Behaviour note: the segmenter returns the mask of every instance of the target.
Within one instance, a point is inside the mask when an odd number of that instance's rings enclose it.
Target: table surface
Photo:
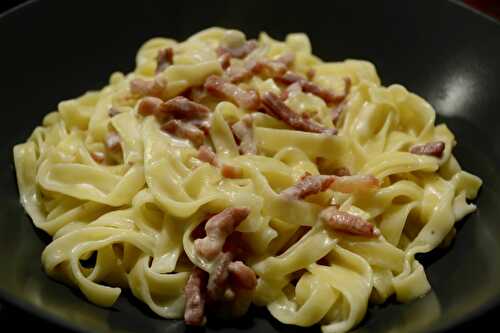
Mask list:
[[[36,317],[13,306],[3,303],[0,299],[0,322],[2,326],[7,325],[14,327],[19,331],[27,330],[33,327],[37,327],[43,329],[43,331],[49,331],[53,333],[68,332],[66,330]],[[494,310],[472,321],[463,324],[459,329],[453,330],[453,332],[469,332],[478,329],[478,327],[488,327],[485,325],[497,325],[498,320],[496,320],[500,314],[500,306]],[[465,4],[493,18],[500,20],[500,0],[462,0]],[[24,0],[0,0],[0,13],[24,2]]]

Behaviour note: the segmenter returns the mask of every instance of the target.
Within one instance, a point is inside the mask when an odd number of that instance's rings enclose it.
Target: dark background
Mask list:
[[[0,323],[4,327],[16,327],[16,330],[23,331],[33,327],[55,333],[62,332],[67,331],[41,320],[30,314],[9,305],[5,304],[0,301]],[[460,329],[453,331],[468,332],[475,330],[482,330],[481,327],[496,327],[498,324],[496,319],[500,314],[500,307],[480,317],[475,320],[462,325]],[[474,7],[478,11],[485,13],[494,19],[500,19],[500,0],[464,0],[463,2],[468,6]],[[24,2],[19,0],[0,0],[0,14]]]

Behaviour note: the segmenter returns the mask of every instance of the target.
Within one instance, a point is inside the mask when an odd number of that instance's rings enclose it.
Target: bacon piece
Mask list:
[[[134,79],[130,82],[130,90],[133,95],[141,96],[148,96],[161,97],[166,88],[166,83],[162,78],[157,77],[153,80],[146,80],[138,78]]]
[[[254,141],[252,124],[253,120],[251,115],[245,115],[239,121],[232,125],[231,129],[233,133],[240,142],[239,147],[240,153],[245,154],[257,154],[257,147],[255,141]]]
[[[160,106],[163,102],[160,98],[147,96],[142,99],[139,103],[138,107],[137,108],[138,113],[142,115],[142,116],[146,116],[154,114],[156,114],[160,107]]]
[[[252,290],[256,287],[257,283],[257,278],[255,272],[241,261],[235,261],[230,263],[227,267],[230,275],[230,281],[235,287],[248,290]]]
[[[205,136],[204,132],[192,124],[175,119],[172,119],[162,125],[161,128],[164,131],[180,138],[187,139],[191,141],[195,147],[199,147],[203,144]]]
[[[202,161],[210,164],[217,167],[219,166],[219,161],[218,163],[217,157],[213,150],[208,146],[204,145],[203,145],[199,148],[198,152],[198,156],[196,157]]]
[[[207,119],[192,119],[194,120],[190,120],[189,123],[195,126],[204,132],[205,135],[209,135],[210,125],[210,121]]]
[[[252,251],[246,244],[244,240],[241,232],[234,231],[227,237],[223,247],[223,252],[229,252],[233,255],[233,259],[238,258],[242,258],[246,254]]]
[[[231,56],[230,54],[226,52],[221,54],[218,59],[221,65],[221,66],[224,70],[228,68],[230,66],[230,62]]]
[[[227,164],[223,164],[221,168],[221,173],[223,177],[228,178],[241,178],[243,175],[243,171],[240,167],[232,166]]]
[[[204,271],[197,267],[195,267],[191,273],[185,286],[184,291],[186,302],[184,314],[184,320],[187,325],[199,326],[203,324],[205,318],[204,313],[206,298],[206,287],[208,274]]]
[[[214,300],[214,301],[222,299],[227,288],[229,273],[228,267],[233,259],[233,255],[229,252],[222,252],[218,257],[214,268],[212,272],[210,273],[207,286],[207,294],[210,300]]]
[[[246,67],[256,74],[260,74],[264,73],[271,77],[279,77],[285,75],[288,69],[292,64],[296,56],[292,53],[286,53],[277,59],[273,60],[259,60],[248,63]]]
[[[243,220],[246,219],[250,212],[249,208],[241,207],[230,207],[232,208],[227,208],[218,214],[208,220],[205,226],[206,234],[207,234],[205,238],[195,240],[195,247],[197,252],[204,257],[208,259],[213,259],[221,252],[226,239]]]
[[[262,99],[262,103],[266,112],[271,115],[281,120],[294,129],[308,132],[321,133],[329,135],[336,135],[336,128],[327,128],[307,118],[296,113],[292,110],[277,96],[271,92],[266,92]]]
[[[339,177],[334,176],[335,180],[332,184],[331,188],[335,191],[339,192],[348,193],[368,191],[374,190],[379,188],[380,184],[379,180],[375,177],[371,175],[359,175],[349,176],[345,176]]]
[[[159,108],[157,112],[158,115],[180,119],[185,119],[206,118],[209,114],[211,112],[210,109],[202,104],[191,101],[187,98],[182,96],[177,96],[163,103]]]
[[[259,96],[255,91],[251,90],[245,90],[241,88],[218,76],[212,75],[207,78],[204,85],[205,89],[211,94],[217,97],[221,98],[225,98],[231,100],[239,106],[246,109],[257,109],[260,104]]]
[[[327,104],[332,103],[337,103],[342,101],[345,97],[345,95],[338,95],[329,90],[323,89],[317,85],[309,81],[303,81],[301,84],[303,91],[307,93],[311,93],[323,99]]]
[[[275,78],[275,80],[281,83],[286,85],[290,85],[297,82],[301,85],[303,81],[307,80],[302,76],[296,73],[291,71],[288,71],[282,75]]]
[[[242,45],[238,47],[233,47],[219,46],[216,50],[217,56],[221,56],[226,53],[230,55],[230,56],[234,58],[243,59],[255,49],[257,48],[258,44],[259,43],[255,40],[248,40]]]
[[[115,152],[119,151],[121,148],[121,138],[118,133],[114,132],[110,132],[107,136],[105,140],[105,145],[107,150],[108,149],[110,151]]]
[[[338,211],[336,207],[332,206],[323,210],[320,214],[320,218],[327,227],[333,230],[355,235],[367,237],[376,237],[380,235],[379,230],[375,229],[373,224],[366,221],[360,217],[343,211]]]
[[[445,148],[445,143],[442,141],[433,141],[435,142],[430,142],[425,144],[412,146],[409,152],[413,154],[434,156],[439,158],[442,157],[443,152]]]
[[[257,280],[255,272],[241,261],[232,262],[234,255],[230,252],[222,252],[217,258],[214,269],[209,276],[207,287],[207,293],[210,300],[216,301],[222,299],[230,291],[229,295],[234,294],[235,293],[228,290],[228,284],[231,283],[231,287],[237,289],[253,290],[257,284]]]
[[[169,66],[173,64],[173,60],[174,52],[172,47],[168,47],[159,51],[156,58],[157,64],[157,65],[155,73],[157,74],[163,71]]]
[[[350,170],[348,168],[344,167],[341,167],[334,169],[332,173],[333,175],[342,177],[343,176],[351,176]]]
[[[119,109],[112,107],[108,110],[108,116],[111,118],[117,115],[122,112]]]
[[[94,152],[90,152],[90,155],[95,162],[100,164],[104,162],[105,158],[105,154],[104,152],[96,151]]]
[[[237,83],[243,81],[252,77],[253,76],[253,72],[249,69],[242,67],[231,66],[226,70],[225,74],[231,83]]]
[[[284,84],[289,85],[298,82],[301,86],[302,90],[307,93],[311,93],[323,99],[327,104],[334,103],[338,103],[344,100],[350,90],[351,85],[351,81],[349,78],[345,78],[345,88],[344,94],[338,95],[329,90],[324,89],[320,87],[316,84],[306,79],[300,75],[294,72],[288,71],[284,75],[275,77],[275,80]]]
[[[288,199],[302,199],[310,195],[315,194],[326,191],[335,181],[335,176],[321,175],[311,176],[313,175],[306,174],[294,185],[282,191],[280,195]]]
[[[378,180],[376,177],[369,175],[343,176],[327,175],[317,175],[313,176],[307,173],[296,183],[296,184],[282,191],[280,195],[286,198],[295,200],[304,198],[310,195],[325,191],[330,188],[338,192],[349,193],[367,191],[377,189],[380,185]]]
[[[206,236],[205,227],[206,221],[199,223],[192,231],[191,233],[191,237],[194,239],[202,238]],[[214,215],[210,215],[210,217],[212,216]]]
[[[315,84],[310,81],[304,81],[301,83],[303,91],[306,92],[311,93],[323,99],[327,104],[334,103],[338,103],[342,102],[349,93],[351,86],[351,82],[350,78],[344,78],[345,85],[344,86],[344,93],[340,95],[336,94],[329,90],[324,89]]]

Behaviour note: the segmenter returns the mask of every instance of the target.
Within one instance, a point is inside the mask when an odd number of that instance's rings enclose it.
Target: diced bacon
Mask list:
[[[345,97],[345,95],[338,95],[329,90],[324,89],[313,83],[309,81],[304,81],[301,83],[303,91],[307,93],[311,93],[323,99],[327,104],[332,103],[338,103],[342,101]]]
[[[233,258],[240,258],[246,255],[252,251],[246,244],[244,240],[241,232],[234,231],[227,237],[223,247],[223,252],[230,252],[233,256]]]
[[[291,71],[287,71],[286,73],[282,75],[275,78],[276,81],[286,85],[290,85],[297,82],[300,84],[304,81],[306,81],[306,79],[302,76],[296,73]]]
[[[206,234],[205,238],[195,240],[195,247],[197,252],[204,257],[211,260],[221,253],[224,244],[226,239],[244,219],[246,219],[250,212],[249,208],[241,207],[230,207],[232,208],[227,208],[220,213],[214,216],[208,220],[205,226]]]
[[[346,212],[337,210],[337,207],[332,206],[323,210],[320,214],[320,219],[324,222],[325,226],[333,230],[355,235],[367,237],[376,237],[380,235],[380,232],[374,228],[374,225],[366,221],[360,217]]]
[[[146,96],[150,96],[157,97],[161,98],[166,88],[166,82],[161,78],[157,77],[153,80],[146,80],[138,78],[134,79],[130,82],[130,90],[133,95],[142,96],[140,97]]]
[[[238,83],[247,79],[251,78],[253,75],[252,71],[244,67],[241,67],[231,66],[226,70],[225,74],[231,83]]]
[[[228,266],[229,276],[230,274],[230,280],[235,287],[248,290],[252,290],[256,287],[257,283],[257,278],[255,272],[241,261],[231,262]]]
[[[208,276],[206,272],[197,267],[195,267],[191,273],[185,286],[184,291],[186,302],[184,314],[184,320],[187,325],[199,326],[203,325],[205,317],[204,312],[206,300],[206,287]]]
[[[95,162],[100,164],[104,162],[105,158],[105,154],[104,152],[96,151],[94,152],[90,152],[90,155]]]
[[[275,77],[275,80],[284,84],[288,85],[298,82],[301,86],[301,87],[304,92],[313,94],[323,99],[327,104],[334,103],[338,103],[344,100],[350,90],[351,82],[349,78],[345,78],[345,90],[343,94],[339,95],[329,90],[321,88],[316,84],[310,81],[298,74],[290,71],[289,71],[284,74],[280,76]]]
[[[245,58],[250,53],[257,48],[258,44],[256,40],[251,40],[247,41],[242,45],[238,47],[232,47],[234,48],[223,46],[219,46],[216,51],[216,53],[220,56],[226,53],[228,53],[231,57],[241,59]]]
[[[263,73],[271,77],[276,77],[283,76],[294,61],[295,55],[292,53],[286,53],[277,59],[273,60],[258,60],[247,63],[246,67],[252,72],[256,74],[261,74]]]
[[[190,140],[196,148],[203,144],[205,136],[204,132],[192,124],[175,119],[172,119],[163,124],[161,127],[162,130],[177,137]]]
[[[205,221],[200,223],[192,230],[191,235],[191,237],[194,239],[202,238],[206,236],[205,226],[206,222],[207,221]],[[209,215],[208,218],[209,218],[215,215]]]
[[[168,48],[163,49],[158,52],[156,60],[157,61],[156,74],[157,74],[163,71],[169,66],[173,64],[173,60],[174,52],[172,47],[168,47]]]
[[[442,157],[443,152],[445,148],[445,143],[442,141],[433,141],[435,142],[430,142],[425,144],[413,146],[410,150],[410,153],[414,154],[434,156],[439,158]]]
[[[304,92],[308,92],[313,94],[323,99],[327,104],[334,103],[339,103],[343,101],[349,93],[351,88],[351,80],[347,76],[344,80],[344,94],[336,94],[329,90],[324,89],[315,84],[310,81],[306,81],[302,82],[302,88]]]
[[[199,148],[198,152],[198,156],[196,157],[202,161],[210,164],[214,166],[218,167],[219,165],[216,154],[214,152],[209,146],[203,145]]]
[[[251,115],[245,115],[239,121],[232,125],[231,129],[233,133],[240,142],[239,147],[240,153],[245,154],[257,154],[257,147],[253,136],[252,119]]]
[[[207,286],[207,294],[210,300],[214,301],[222,299],[226,290],[228,282],[229,272],[228,268],[234,258],[230,252],[223,252],[219,254],[219,255],[215,264],[214,270],[210,273]]]
[[[118,109],[114,107],[111,107],[108,111],[108,116],[111,118],[121,113],[122,112]]]
[[[286,189],[281,192],[281,196],[282,196],[288,199],[294,199],[292,200],[302,199],[310,195],[319,193],[328,190],[331,185],[335,182],[335,176],[321,175],[311,176],[313,175],[306,174],[294,185]]]
[[[369,191],[378,189],[380,187],[380,183],[378,179],[371,175],[359,175],[349,176],[345,176],[339,177],[334,176],[336,180],[332,183],[331,187],[334,191],[346,193],[361,192]]]
[[[327,128],[315,122],[308,118],[296,113],[292,110],[277,96],[271,92],[266,92],[262,99],[262,103],[266,112],[271,115],[281,120],[293,128],[297,130],[309,132],[320,133],[331,135],[336,135],[336,128]]]
[[[209,134],[210,126],[210,121],[207,119],[192,119],[194,120],[190,120],[189,123],[195,126],[204,132],[205,136]]]
[[[189,119],[204,118],[208,116],[210,112],[210,109],[202,104],[191,101],[187,98],[182,96],[177,96],[163,103],[158,109],[157,114],[167,117],[172,117],[178,119]]]
[[[239,106],[246,109],[257,109],[260,105],[260,100],[258,95],[255,91],[251,90],[245,90],[241,88],[218,76],[213,75],[209,76],[205,82],[204,86],[209,93],[215,96],[220,98],[224,98],[230,100],[235,103]]]
[[[341,167],[334,169],[332,173],[333,175],[342,177],[343,176],[351,176],[351,173],[349,169],[345,167]]]
[[[255,272],[241,261],[237,261],[233,262],[234,256],[231,252],[221,252],[217,258],[213,269],[209,276],[207,287],[207,292],[208,298],[212,301],[222,300],[227,293],[229,285],[231,283],[231,288],[238,289],[253,290],[257,284],[257,278]]]
[[[152,115],[157,113],[160,107],[163,102],[160,98],[146,96],[148,97],[145,97],[140,101],[137,109],[138,113],[144,116]]]
[[[368,191],[377,189],[380,185],[378,180],[376,177],[369,175],[343,176],[327,175],[317,175],[313,176],[307,173],[296,183],[296,184],[282,191],[281,195],[286,198],[291,199],[302,199],[310,195],[319,193],[331,189],[338,192],[348,193]]]
[[[241,178],[243,175],[243,170],[239,167],[226,164],[223,164],[221,168],[221,173],[223,177],[228,178]]]
[[[218,59],[221,65],[221,66],[224,70],[228,68],[230,65],[231,55],[228,53],[222,53],[219,57]]]
[[[105,145],[107,150],[114,152],[119,151],[121,148],[121,138],[118,133],[114,132],[110,132],[107,136],[105,140]]]

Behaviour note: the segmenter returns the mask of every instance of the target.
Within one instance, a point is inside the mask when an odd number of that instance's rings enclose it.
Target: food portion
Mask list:
[[[183,319],[187,325],[202,325],[213,316],[232,317],[244,315],[251,304],[267,307],[272,315],[283,323],[301,326],[321,325],[325,333],[349,331],[363,319],[369,303],[383,303],[391,294],[404,303],[426,294],[430,289],[423,267],[414,257],[449,242],[455,233],[454,223],[477,208],[472,203],[481,185],[481,179],[461,169],[451,150],[457,142],[445,124],[435,125],[435,112],[429,104],[400,85],[382,86],[372,63],[358,60],[324,62],[313,54],[306,34],[289,34],[284,41],[277,41],[262,32],[258,39],[248,39],[240,31],[212,28],[199,32],[183,42],[157,37],[146,42],[138,51],[135,70],[130,74],[114,73],[106,87],[60,103],[56,112],[48,113],[27,141],[13,148],[21,202],[36,226],[54,238],[42,253],[42,265],[49,276],[80,289],[87,299],[101,306],[112,306],[124,288],[128,288],[156,314],[165,318]]]

